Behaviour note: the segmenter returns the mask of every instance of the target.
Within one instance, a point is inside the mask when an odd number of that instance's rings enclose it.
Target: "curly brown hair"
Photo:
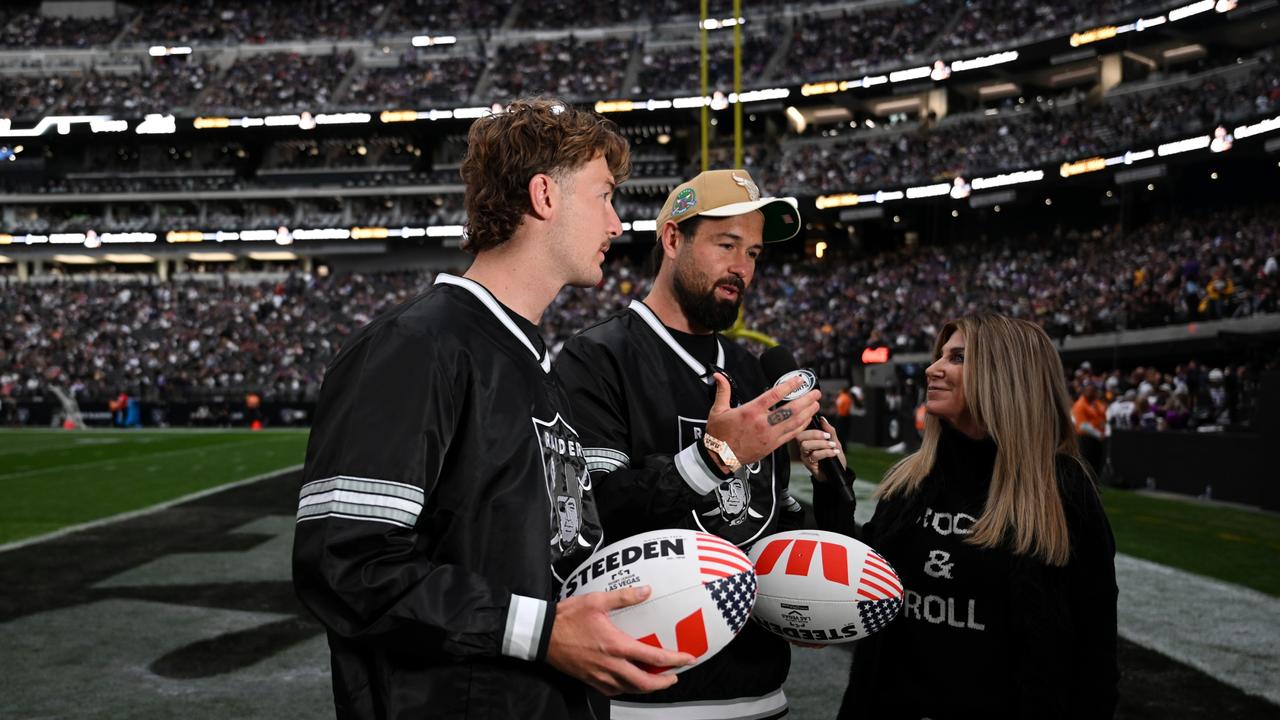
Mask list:
[[[613,122],[596,113],[576,109],[557,98],[537,97],[515,100],[505,111],[476,120],[469,130],[467,152],[460,169],[465,186],[465,204],[468,221],[462,248],[473,254],[499,246],[509,240],[525,215],[533,210],[527,186],[534,174],[546,174],[560,180],[600,155],[604,157],[616,183],[622,183],[632,172],[629,145]]]

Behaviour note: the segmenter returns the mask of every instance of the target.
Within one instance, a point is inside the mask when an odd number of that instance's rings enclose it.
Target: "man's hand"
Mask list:
[[[650,673],[642,667],[681,667],[693,663],[696,659],[689,654],[669,651],[642,643],[626,635],[613,624],[608,616],[610,610],[635,605],[647,599],[651,591],[648,586],[607,592],[594,592],[566,599],[558,603],[546,660],[559,671],[578,679],[608,696],[626,693],[646,693],[667,688],[676,682],[676,676]]]
[[[736,408],[730,408],[730,386],[728,380],[719,372],[714,377],[717,386],[715,400],[707,418],[706,433],[727,443],[740,462],[747,464],[756,462],[791,440],[808,426],[811,419],[819,411],[821,392],[814,390],[777,408],[773,407],[787,395],[803,387],[804,379],[797,377],[787,384],[772,388],[751,401]]]

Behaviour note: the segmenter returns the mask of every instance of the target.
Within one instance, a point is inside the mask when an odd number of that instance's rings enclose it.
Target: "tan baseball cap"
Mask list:
[[[797,202],[794,198],[761,197],[759,188],[746,170],[739,169],[705,171],[675,188],[669,195],[656,221],[656,229],[660,234],[667,221],[681,222],[695,216],[718,217],[731,217],[758,210],[764,215],[763,241],[767,243],[788,240],[798,233],[801,225]]]

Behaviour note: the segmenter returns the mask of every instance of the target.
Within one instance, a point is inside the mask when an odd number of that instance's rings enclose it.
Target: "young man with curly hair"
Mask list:
[[[634,641],[608,622],[608,610],[644,601],[646,589],[589,594],[556,603],[560,581],[601,544],[602,535],[585,458],[568,402],[537,329],[541,314],[564,285],[589,286],[600,282],[605,249],[622,230],[611,197],[631,170],[628,144],[609,120],[547,99],[532,99],[473,123],[462,171],[469,223],[465,247],[476,258],[463,277],[440,274],[431,289],[384,314],[350,338],[328,369],[307,451],[294,548],[294,579],[299,596],[328,629],[337,715],[342,718],[607,718],[606,694],[648,692],[669,687],[675,677],[649,674],[640,666],[685,666],[693,658]]]

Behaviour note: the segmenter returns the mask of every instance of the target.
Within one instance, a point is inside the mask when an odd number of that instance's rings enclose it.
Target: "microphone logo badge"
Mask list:
[[[789,402],[798,398],[813,390],[817,387],[817,379],[815,374],[810,370],[806,368],[796,369],[783,375],[774,383],[774,387],[791,382],[794,378],[799,377],[803,378],[804,384],[799,388],[784,397],[782,402]]]

